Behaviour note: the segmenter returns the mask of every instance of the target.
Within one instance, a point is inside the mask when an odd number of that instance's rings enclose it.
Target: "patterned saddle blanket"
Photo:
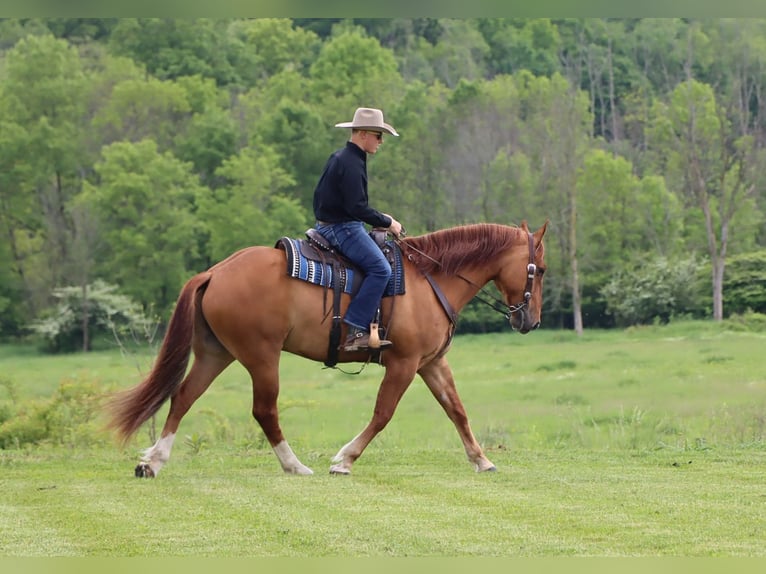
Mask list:
[[[276,242],[275,247],[283,249],[286,254],[288,275],[294,278],[332,289],[337,275],[341,291],[353,296],[358,290],[364,275],[362,271],[331,247],[317,231],[313,228],[306,231],[307,239],[283,237]],[[383,296],[386,297],[404,294],[405,289],[401,250],[394,241],[378,241],[371,232],[392,267],[392,274]]]

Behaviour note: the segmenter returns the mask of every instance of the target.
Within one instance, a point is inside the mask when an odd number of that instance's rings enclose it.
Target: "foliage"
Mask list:
[[[55,308],[50,310],[42,317],[30,325],[31,330],[43,339],[46,349],[51,352],[67,352],[79,349],[89,350],[89,344],[94,338],[108,336],[121,336],[130,331],[145,331],[150,325],[150,320],[143,313],[140,306],[126,296],[119,293],[116,286],[108,284],[101,280],[97,280],[84,287],[73,286],[57,288],[53,293],[58,302]]]
[[[459,317],[456,333],[464,334],[471,333],[485,333],[501,331],[509,328],[508,322],[501,313],[489,306],[483,301],[490,301],[489,297],[483,294],[480,294],[469,302],[462,310]],[[494,285],[487,286],[487,292],[493,294],[496,298],[501,299],[500,294]]]
[[[294,26],[289,19],[266,18],[249,19],[233,21],[228,28],[228,48],[233,66],[243,85],[254,86],[285,70],[292,69],[303,72],[315,58],[320,46],[319,38],[312,31]]]
[[[618,326],[627,326],[641,324],[650,324],[656,320],[666,324],[672,317],[696,312],[695,301],[699,300],[699,278],[702,263],[695,255],[684,259],[673,261],[663,257],[656,257],[645,262],[630,264],[613,276],[600,292],[606,303],[606,312],[614,317]]]
[[[13,394],[11,403],[0,403],[7,411],[4,416],[0,410],[0,449],[18,448],[45,443],[56,445],[82,447],[105,443],[107,436],[98,428],[103,389],[97,380],[64,379],[48,400],[21,401]]]
[[[724,282],[724,287],[726,308],[733,314],[751,311],[763,314],[766,313],[766,249],[737,255],[731,257],[727,264]]]
[[[742,331],[762,333],[766,333],[766,314],[750,311],[748,311],[740,314],[736,313],[728,317],[726,321],[727,328],[733,331]]]
[[[199,75],[215,79],[217,83],[222,84],[241,81],[236,74],[232,61],[232,55],[228,49],[228,40],[226,32],[227,22],[223,20],[199,19],[139,18],[122,18],[112,31],[108,40],[111,49],[118,55],[127,56],[144,65],[148,72],[160,79],[173,79],[178,77]]]
[[[674,260],[687,253],[708,253],[712,286],[692,306],[717,318],[760,306],[755,281],[746,286],[728,270],[728,259],[764,249],[766,95],[765,19],[332,18],[322,19],[254,18],[28,18],[0,20],[0,338],[23,336],[24,326],[53,304],[53,288],[104,279],[166,320],[182,282],[236,249],[254,244],[271,245],[280,235],[298,233],[311,223],[312,192],[327,156],[344,143],[348,133],[332,127],[362,105],[380,107],[402,136],[388,139],[368,164],[371,204],[401,220],[411,235],[478,220],[538,226],[548,219],[546,311],[562,327],[611,325],[600,292],[626,264],[647,254]],[[467,310],[462,328],[495,329],[481,311]]]
[[[143,140],[137,143],[117,142],[102,149],[102,160],[95,165],[100,180],[95,184],[86,183],[83,199],[100,220],[104,243],[96,273],[119,285],[122,291],[137,301],[147,310],[153,307],[162,315],[169,312],[183,283],[191,272],[202,265],[199,249],[200,235],[206,231],[206,220],[195,217],[196,209],[210,191],[200,185],[189,164],[180,161],[170,152],[160,153],[154,140]]]
[[[225,182],[215,194],[202,197],[199,204],[200,211],[206,213],[206,224],[210,234],[209,252],[214,262],[223,259],[231,253],[251,245],[265,245],[272,246],[281,235],[302,234],[308,225],[308,218],[304,210],[296,200],[285,195],[284,190],[294,182],[289,175],[279,168],[278,156],[272,148],[264,146],[243,149],[239,155],[226,160],[216,173]]]

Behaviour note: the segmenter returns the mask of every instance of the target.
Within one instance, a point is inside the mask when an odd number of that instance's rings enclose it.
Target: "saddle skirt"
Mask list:
[[[334,289],[334,280],[338,279],[340,290],[352,296],[357,293],[365,274],[346,258],[331,247],[317,231],[313,228],[306,231],[307,239],[281,237],[274,246],[285,251],[286,255],[288,276],[330,289]],[[393,241],[377,241],[374,231],[369,234],[375,239],[392,267],[392,275],[382,297],[405,294],[404,276],[401,251],[400,247]]]

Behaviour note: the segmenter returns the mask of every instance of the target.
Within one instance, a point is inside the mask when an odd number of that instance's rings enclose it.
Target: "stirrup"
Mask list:
[[[342,349],[347,352],[355,352],[362,351],[371,352],[382,351],[393,346],[393,342],[386,340],[380,340],[378,347],[374,348],[369,345],[369,341],[365,343],[361,342],[347,340]],[[358,338],[362,340],[362,337]]]
[[[389,348],[394,344],[391,341],[380,339],[377,331],[377,327],[374,323],[370,334],[364,331],[358,330],[347,336],[342,348],[345,352],[366,351],[380,351]]]
[[[376,322],[372,322],[370,325],[369,341],[368,346],[369,350],[374,351],[385,350],[383,349],[389,348],[394,345],[391,341],[380,338],[379,333],[379,324]]]

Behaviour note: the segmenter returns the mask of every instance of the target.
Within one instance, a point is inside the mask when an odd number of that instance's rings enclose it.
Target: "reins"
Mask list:
[[[475,298],[495,311],[502,314],[508,322],[514,313],[522,312],[528,305],[531,296],[531,292],[537,267],[534,261],[534,236],[528,232],[529,252],[529,261],[527,267],[527,278],[522,302],[510,305],[460,273],[455,273],[456,277],[464,281],[476,289]],[[434,290],[451,323],[450,341],[456,327],[457,319],[457,314],[429,274],[424,275]],[[393,240],[404,252],[405,248],[415,252],[421,256],[426,258],[441,268],[443,264],[429,255],[402,240],[406,233],[403,229],[399,237],[394,236]],[[371,361],[372,355],[370,355],[357,371],[347,371],[334,364],[325,366],[325,368],[332,368],[349,375],[359,375]],[[406,256],[412,262],[411,253]]]
[[[527,266],[527,277],[524,294],[524,300],[520,303],[510,305],[500,299],[487,291],[484,287],[477,284],[459,273],[456,273],[455,276],[477,289],[477,294],[473,297],[501,314],[509,321],[513,314],[522,311],[527,306],[530,299],[536,268],[534,261],[534,239],[532,234],[528,232],[529,250],[529,262]],[[440,267],[443,267],[442,263],[422,251],[398,238],[393,239],[400,247],[409,249],[426,258]],[[412,261],[411,256],[408,254],[408,259]]]

